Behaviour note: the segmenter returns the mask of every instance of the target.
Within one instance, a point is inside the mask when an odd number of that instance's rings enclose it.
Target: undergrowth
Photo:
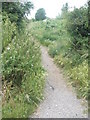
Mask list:
[[[38,105],[38,104],[43,98],[43,94],[42,96],[44,84],[44,70],[41,65],[41,60],[40,56],[41,56],[40,50],[40,46],[34,42],[30,33],[31,32],[25,29],[24,33],[18,33],[16,26],[9,21],[9,18],[6,18],[8,19],[4,22],[3,23],[3,50],[1,58],[2,62],[3,73],[2,78],[2,83],[3,99],[2,114],[3,118],[28,118],[30,114],[32,114],[35,109]]]

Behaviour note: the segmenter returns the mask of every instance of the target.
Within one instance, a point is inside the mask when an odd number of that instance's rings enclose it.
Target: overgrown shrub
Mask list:
[[[2,31],[3,29],[2,33],[3,37],[2,35],[3,38],[2,42],[3,50],[4,52],[4,50],[8,45],[14,38],[14,37],[16,34],[16,28],[15,23],[12,23],[12,25],[8,17],[6,15],[6,20],[7,21],[3,22],[2,26],[3,24],[2,29],[3,27]]]
[[[88,98],[88,61],[86,60],[82,62],[80,63],[82,64],[78,64],[78,65],[74,63],[74,66],[73,64],[73,60],[69,59],[71,58],[64,57],[61,55],[57,56],[55,56],[55,61],[60,67],[64,68],[65,71],[68,76],[69,76],[70,80],[69,80],[73,87],[75,87],[77,91],[78,95],[78,97]]]
[[[5,44],[3,52],[1,58],[3,62],[3,67],[2,65],[3,71],[2,81],[3,99],[3,103],[2,112],[3,118],[23,118],[29,117],[29,116],[34,110],[43,97],[42,92],[43,92],[44,80],[44,71],[41,65],[41,61],[40,56],[41,55],[39,45],[35,43],[30,34],[28,30],[25,29],[25,30],[24,34],[18,34],[18,33],[15,35],[14,36],[12,40],[13,23],[12,25],[9,20],[8,18],[3,26],[7,28],[10,27],[9,32],[10,33],[9,35],[4,27],[4,41],[3,41]]]
[[[68,14],[67,21],[67,29],[70,33],[71,35],[76,36],[80,36],[81,35],[83,37],[87,37],[88,35],[88,6],[86,5],[82,7],[78,9],[79,8],[75,8],[74,11],[73,11]]]

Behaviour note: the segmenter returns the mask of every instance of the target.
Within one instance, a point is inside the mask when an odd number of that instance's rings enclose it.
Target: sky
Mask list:
[[[29,19],[32,18],[36,17],[35,16],[36,11],[40,8],[44,8],[46,13],[46,16],[50,18],[55,18],[60,12],[61,14],[61,9],[63,5],[63,4],[68,3],[68,4],[71,10],[72,9],[73,9],[74,6],[78,8],[79,8],[88,2],[86,1],[88,0],[30,0],[34,5],[34,10],[31,10],[31,15],[28,16]]]

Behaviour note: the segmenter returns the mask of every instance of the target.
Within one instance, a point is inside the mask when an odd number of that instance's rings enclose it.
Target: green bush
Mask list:
[[[55,44],[55,42],[52,44],[52,45],[49,46],[49,53],[52,57],[55,57],[55,55],[57,55],[57,52],[59,52],[57,51],[57,45]],[[53,44],[54,44],[54,45]]]
[[[83,51],[87,50],[89,48],[88,43],[88,37],[87,39],[88,35],[88,6],[86,5],[78,9],[76,8],[71,12],[69,13],[67,19],[66,17],[67,21],[66,24],[67,28],[66,28],[69,33],[72,37],[70,47],[72,48],[71,52],[73,50],[77,51],[75,50],[82,50],[83,48]]]
[[[76,88],[78,95],[78,97],[88,98],[88,62],[89,61],[85,60],[79,64],[78,65],[74,63],[74,67],[73,64],[73,60],[69,59],[71,58],[63,57],[63,55],[58,55],[60,56],[55,56],[55,62],[61,67],[65,69],[63,70],[65,70],[67,75],[69,76],[70,80],[69,80],[73,87],[74,86]]]
[[[49,47],[47,46],[51,45],[52,42],[49,40],[40,40],[40,43],[43,45]]]
[[[52,32],[52,33],[48,31],[45,31],[43,34],[43,35],[42,39],[45,40],[47,40],[54,41],[58,39],[58,37],[59,36],[55,35],[56,34]]]
[[[5,18],[7,18],[5,22],[3,22],[3,27],[2,25],[3,31],[3,35],[2,33],[3,37],[2,43],[3,49],[3,50],[7,47],[9,43],[13,40],[16,33],[16,27],[14,23],[11,24],[11,23],[8,17]]]
[[[4,95],[3,99],[3,103],[2,112],[3,118],[23,118],[29,117],[29,116],[35,109],[43,97],[42,92],[43,92],[44,82],[44,71],[41,65],[41,61],[40,57],[41,55],[39,45],[34,42],[31,35],[30,35],[28,30],[25,31],[24,34],[16,34],[12,40],[11,38],[12,34],[8,34],[10,38],[8,41],[8,37],[6,29],[4,29],[4,35],[6,34],[4,41],[5,45],[7,41],[7,44],[2,54],[3,68],[2,85],[3,95]],[[4,26],[8,27],[9,25],[12,26],[10,22],[7,20],[9,22],[5,22],[5,24]],[[13,26],[9,31],[11,33],[12,33]],[[9,41],[10,40],[10,43]]]
[[[79,97],[82,96],[84,98],[88,98],[88,63],[86,60],[84,61],[79,65],[75,67],[70,70],[68,70],[69,72],[68,73],[72,81],[71,80],[72,85],[76,87],[78,91],[78,95]]]
[[[76,8],[71,12],[68,14],[67,21],[67,29],[70,33],[70,34],[74,36],[78,36],[79,38],[79,36],[86,37],[88,36],[88,5],[86,5],[78,9]]]

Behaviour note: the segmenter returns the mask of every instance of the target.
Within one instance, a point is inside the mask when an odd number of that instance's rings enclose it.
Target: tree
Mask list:
[[[85,50],[86,49],[87,51],[88,45],[88,38],[87,40],[88,34],[88,6],[86,5],[80,8],[76,8],[68,14],[67,18],[66,27],[68,31],[72,37],[72,43],[71,41],[72,46],[71,44],[72,48],[73,48],[77,50],[83,50],[81,49]]]
[[[64,6],[63,4],[62,11],[63,12],[68,12],[68,4],[67,2]]]
[[[61,17],[63,18],[67,15],[69,7],[67,2],[64,6],[63,4],[62,10],[61,8],[62,12]]]
[[[86,4],[85,6],[78,9],[79,8],[76,8],[71,12],[68,14],[67,21],[67,27],[68,31],[73,35],[71,36],[78,36],[87,37],[88,35],[88,8]]]
[[[37,21],[46,19],[46,14],[44,9],[43,8],[39,8],[41,9],[38,9],[35,15],[35,18]]]
[[[5,14],[7,14],[9,18],[12,23],[15,22],[18,28],[21,27],[23,20],[23,18],[27,17],[25,16],[29,14],[31,9],[33,9],[33,4],[30,2],[23,3],[17,2],[4,2],[3,1],[2,6],[3,20],[5,21],[4,13]]]

